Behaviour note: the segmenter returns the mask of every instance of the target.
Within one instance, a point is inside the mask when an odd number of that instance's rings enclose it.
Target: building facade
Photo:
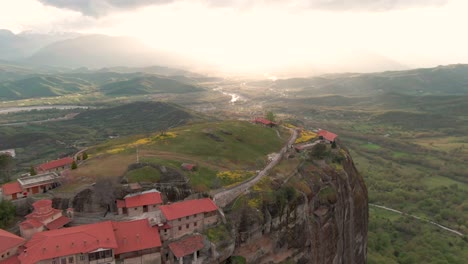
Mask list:
[[[138,216],[148,212],[154,212],[159,211],[159,206],[163,203],[161,193],[154,189],[145,192],[133,194],[126,195],[123,200],[117,200],[116,202],[119,215]]]
[[[53,172],[49,172],[32,176],[20,177],[14,182],[5,184],[1,187],[2,191],[2,198],[6,200],[15,200],[21,198],[27,197],[32,195],[40,193],[44,193],[60,185],[60,181],[61,177],[57,174]]]
[[[163,241],[180,238],[185,235],[191,234],[195,232],[201,232],[208,226],[215,225],[218,221],[218,208],[212,200],[208,198],[201,199],[189,200],[161,206],[160,207],[164,224],[159,226],[159,232],[160,236]]]
[[[74,161],[74,159],[70,157],[66,157],[61,159],[60,159],[41,164],[35,168],[36,172],[38,173],[57,172],[57,173],[66,169],[69,169]]]
[[[113,222],[109,221],[79,226],[36,233],[24,246],[24,250],[19,254],[18,258],[20,264],[31,264],[35,263],[46,264],[99,264],[103,263],[116,264],[131,264],[135,263],[144,264],[161,264],[161,243],[157,229],[151,227],[146,219],[123,222]]]
[[[45,230],[52,230],[60,228],[67,224],[71,221],[68,217],[62,215],[62,210],[52,208],[52,201],[45,199],[33,203],[33,207],[34,209],[32,213],[26,216],[26,220],[20,223],[20,232],[22,237],[26,239],[30,239],[35,233],[41,232]]]

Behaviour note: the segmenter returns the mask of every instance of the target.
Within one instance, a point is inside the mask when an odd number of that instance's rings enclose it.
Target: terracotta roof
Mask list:
[[[112,222],[107,221],[98,223],[73,227],[54,230],[37,233],[26,243],[25,247],[26,249],[20,254],[19,259],[22,263],[36,263],[43,260],[80,253],[91,252],[100,248],[111,249],[117,249],[117,244],[113,230]]]
[[[45,171],[61,167],[65,166],[70,165],[73,163],[74,159],[70,157],[60,159],[56,160],[54,160],[40,165],[36,168],[40,171]]]
[[[334,141],[337,136],[337,135],[333,133],[326,130],[320,130],[319,132],[318,130],[318,135],[323,137],[325,139],[329,141]]]
[[[138,220],[125,222],[112,222],[118,247],[115,251],[115,254],[119,254],[136,251],[152,248],[161,247],[161,242],[159,234],[157,229],[151,227],[147,219],[142,219]]]
[[[264,118],[255,118],[253,121],[256,123],[260,123],[266,125],[276,125],[276,123]]]
[[[71,220],[71,219],[65,216],[60,216],[60,217],[56,219],[45,226],[50,230],[52,230],[57,229],[62,227],[72,221]]]
[[[125,205],[117,199],[117,207],[120,208],[124,208],[122,207],[118,207],[123,205],[128,208],[141,206],[146,205],[163,204],[162,200],[161,193],[156,191],[157,190],[154,190],[150,191],[139,194],[127,196],[124,199],[124,201]]]
[[[180,257],[186,256],[195,252],[203,248],[204,246],[203,240],[203,236],[199,235],[194,235],[182,239],[178,241],[169,244],[169,248],[174,254],[177,258],[182,258]]]
[[[16,255],[14,256],[13,256],[5,260],[1,261],[0,260],[0,264],[21,264],[19,260],[18,261],[18,256]]]
[[[184,169],[190,171],[194,169],[194,167],[195,169],[197,165],[195,164],[188,163],[184,163],[180,166]]]
[[[33,203],[34,211],[31,213],[25,216],[28,219],[33,219],[42,222],[47,219],[57,214],[62,212],[61,210],[52,208],[52,201],[48,199],[43,199],[45,200],[40,200]]]
[[[4,196],[5,195],[10,195],[16,193],[21,193],[22,191],[21,184],[20,186],[19,182],[15,181],[15,182],[4,184],[2,187]]]
[[[164,205],[160,206],[160,209],[168,221],[188,216],[194,215],[200,213],[210,212],[218,210],[218,208],[214,202],[209,198],[202,199],[190,200],[174,203],[169,205]]]
[[[19,246],[25,242],[25,239],[20,237],[16,235],[6,231],[2,229],[0,229],[0,252],[3,252],[9,249],[14,247]]]

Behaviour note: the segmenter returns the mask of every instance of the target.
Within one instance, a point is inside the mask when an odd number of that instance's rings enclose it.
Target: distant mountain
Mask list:
[[[410,70],[406,71],[393,71],[378,73],[369,73],[363,74],[355,73],[321,75],[323,76],[308,78],[299,78],[278,80],[274,82],[270,81],[264,81],[256,84],[266,85],[280,89],[293,89],[296,93],[304,95],[317,95],[336,94],[348,96],[363,96],[380,95],[388,93],[398,93],[410,95],[445,95],[468,94],[468,65],[450,65],[431,68]]]
[[[139,77],[128,80],[110,83],[102,86],[101,85],[100,89],[104,94],[109,95],[139,95],[143,94],[166,93],[186,93],[203,91],[203,89],[192,85],[177,81],[172,79],[153,76],[148,75],[148,76]]]
[[[114,37],[102,35],[89,35],[57,42],[56,42],[41,49],[32,55],[28,60],[33,63],[44,65],[49,65],[74,68],[81,67],[97,68],[123,66],[134,67],[139,67],[153,65],[174,65],[178,59],[168,54],[159,53],[152,50],[133,38],[125,37]]]
[[[9,81],[0,83],[0,98],[7,99],[19,99],[39,97],[50,97],[57,96],[79,92],[83,86],[90,85],[90,84],[77,79],[70,79],[44,75],[34,76],[27,78],[13,81]]]
[[[15,34],[8,30],[0,29],[0,60],[21,60],[25,58],[30,56],[41,48],[46,46],[57,41],[60,41],[65,39],[77,37],[80,34],[74,33],[68,33],[46,34],[39,34],[28,32],[24,32],[19,34]]]

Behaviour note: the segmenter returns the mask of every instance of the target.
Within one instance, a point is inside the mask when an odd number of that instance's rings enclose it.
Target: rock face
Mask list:
[[[293,186],[296,193],[295,198],[288,199],[286,204],[279,206],[281,199],[270,199],[270,202],[261,206],[262,210],[254,209],[243,214],[238,212],[231,211],[228,216],[233,223],[233,229],[236,245],[233,255],[244,257],[248,263],[279,263],[287,260],[296,263],[366,263],[367,245],[368,211],[368,196],[366,187],[363,179],[356,169],[350,156],[346,150],[329,149],[327,158],[315,159],[311,158],[301,163],[292,177],[286,181],[276,182],[277,189],[273,191],[273,197],[278,193],[289,193],[283,191],[286,185]],[[249,216],[247,223],[244,215]]]

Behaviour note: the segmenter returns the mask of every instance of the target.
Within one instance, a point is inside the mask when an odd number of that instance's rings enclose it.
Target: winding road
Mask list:
[[[391,208],[385,206],[369,203],[369,206],[371,206],[375,207],[389,211],[402,215],[408,216],[418,220],[421,221],[434,225],[442,229],[463,237],[465,235],[464,234],[458,231],[447,227],[432,221],[413,215]]]
[[[279,163],[287,151],[289,147],[295,142],[298,136],[298,131],[294,129],[288,129],[292,132],[291,136],[286,144],[280,151],[278,155],[270,161],[270,163],[253,178],[246,181],[234,187],[216,192],[213,196],[213,199],[219,207],[224,207],[230,203],[240,195],[245,192],[264,177],[269,174],[267,173],[275,166]]]

